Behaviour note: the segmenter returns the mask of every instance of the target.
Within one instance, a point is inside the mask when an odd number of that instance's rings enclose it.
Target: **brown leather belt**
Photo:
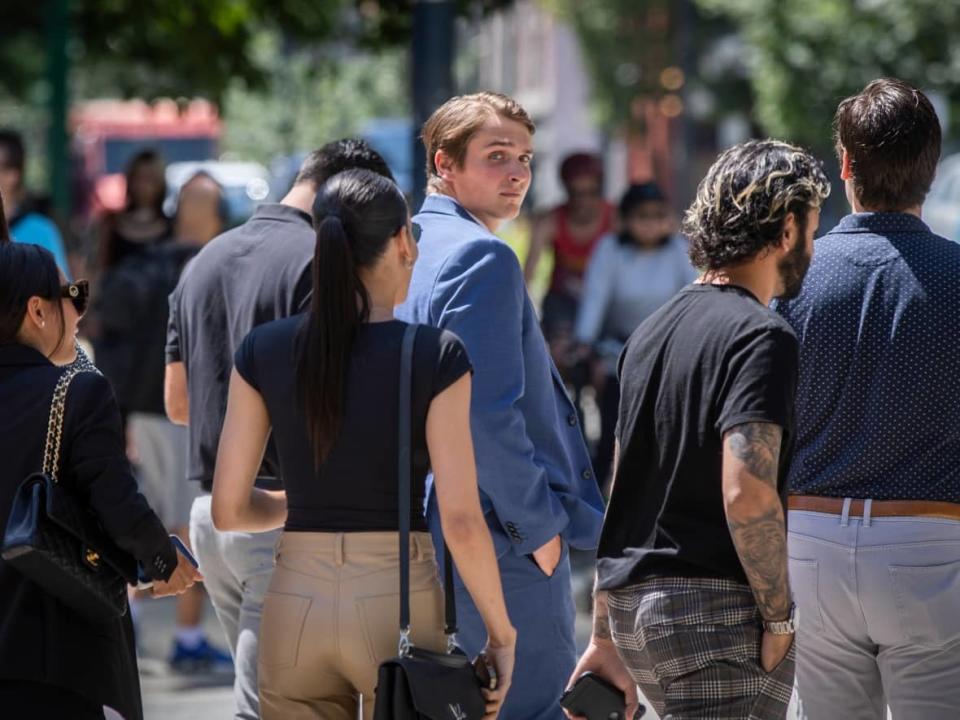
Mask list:
[[[936,501],[890,500],[873,500],[871,506],[870,517],[887,517],[902,516],[929,517],[960,520],[960,503]],[[788,509],[843,515],[844,498],[798,495],[790,495],[788,499]],[[849,515],[853,517],[863,517],[864,513],[865,499],[853,499],[850,506]]]

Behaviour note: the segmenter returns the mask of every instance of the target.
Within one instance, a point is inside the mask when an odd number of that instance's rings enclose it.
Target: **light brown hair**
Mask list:
[[[453,97],[437,109],[424,124],[421,137],[426,150],[427,192],[437,192],[442,190],[442,183],[434,159],[438,150],[442,150],[453,158],[456,164],[462,168],[470,140],[483,126],[490,119],[498,116],[523,124],[532,135],[535,131],[535,125],[523,107],[508,95],[488,91]]]

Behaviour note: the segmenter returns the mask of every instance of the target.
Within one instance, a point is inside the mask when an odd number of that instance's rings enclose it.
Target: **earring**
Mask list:
[[[45,328],[45,321],[41,321],[40,325],[41,329]]]

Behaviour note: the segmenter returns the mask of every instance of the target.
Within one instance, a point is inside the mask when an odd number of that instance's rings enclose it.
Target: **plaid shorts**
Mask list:
[[[791,647],[785,659],[769,674],[758,664],[762,628],[758,609],[749,586],[725,579],[675,578],[652,579],[608,593],[609,615],[612,638],[629,672],[663,720],[782,720],[786,715],[793,688],[795,664],[795,645]]]

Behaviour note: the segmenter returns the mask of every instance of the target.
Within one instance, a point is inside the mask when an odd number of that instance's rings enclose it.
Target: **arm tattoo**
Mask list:
[[[746,498],[743,502],[727,507],[727,519],[730,533],[762,616],[768,620],[779,620],[787,616],[791,602],[786,545],[786,532],[781,500],[776,492],[782,431],[779,426],[768,423],[746,423],[735,427],[725,435],[724,452],[739,462],[729,469],[725,467],[724,472],[734,472],[741,492]]]
[[[744,464],[748,472],[755,477],[766,482],[775,487],[778,473],[782,432],[780,427],[770,423],[757,422],[738,425],[728,432],[726,436],[728,447],[733,455]]]
[[[609,614],[606,591],[602,591],[594,590],[593,634],[594,639],[605,640],[611,640],[611,634],[609,620]]]
[[[788,615],[791,602],[791,594],[789,584],[785,526],[782,510],[778,504],[753,517],[738,519],[728,517],[728,524],[734,543],[763,618],[769,620],[780,620]]]

